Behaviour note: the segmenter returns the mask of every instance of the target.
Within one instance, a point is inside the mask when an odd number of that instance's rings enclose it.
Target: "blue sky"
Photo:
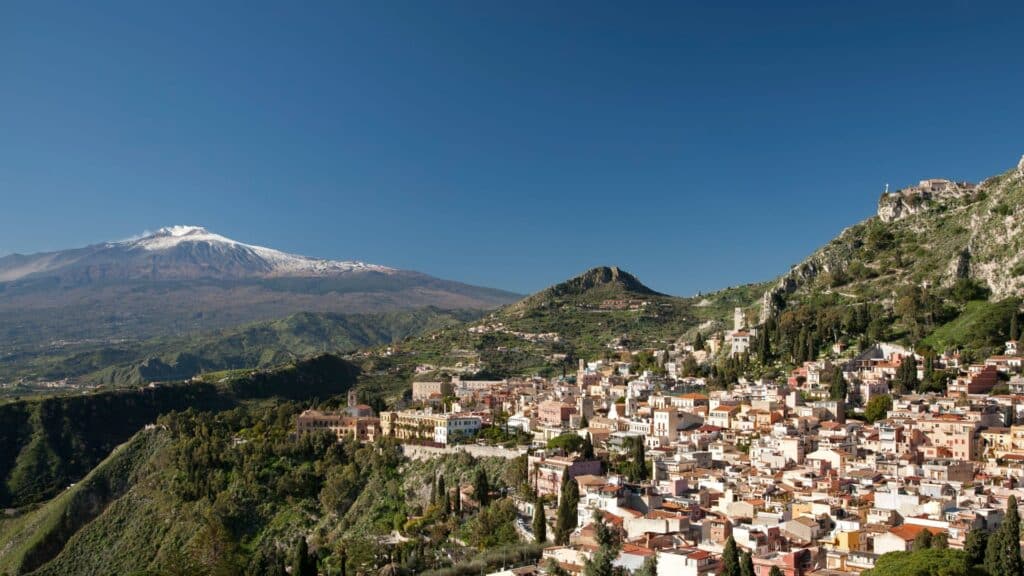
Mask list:
[[[418,0],[410,2],[244,2],[4,3],[0,17],[0,253],[52,250],[125,237],[170,224],[198,224],[239,240],[315,256],[360,259],[526,293],[600,264],[619,265],[660,291],[682,294],[773,278],[849,225],[871,214],[883,184],[905,185],[926,177],[978,179],[1010,168],[1024,152],[1024,52],[1019,45],[1024,3],[760,2],[741,3],[463,2]]]

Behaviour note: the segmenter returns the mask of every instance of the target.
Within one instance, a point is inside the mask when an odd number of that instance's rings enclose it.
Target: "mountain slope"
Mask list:
[[[50,497],[84,475],[121,443],[161,415],[174,411],[221,411],[254,399],[271,398],[306,401],[342,395],[356,383],[360,368],[345,360],[331,355],[323,355],[270,370],[250,371],[240,374],[220,374],[198,382],[106,391],[0,404],[0,508],[29,505]]]
[[[417,523],[405,520],[426,511],[445,532],[456,529],[437,521],[429,499],[431,482],[441,474],[453,485],[470,483],[479,469],[486,472],[495,488],[507,487],[508,460],[500,458],[476,459],[463,452],[423,461],[406,460],[387,438],[376,446],[334,442],[333,435],[292,435],[294,418],[301,408],[295,404],[256,403],[217,413],[180,412],[161,417],[154,428],[141,431],[103,460],[82,481],[34,510],[0,522],[0,573],[50,575],[79,574],[266,574],[290,555],[297,539],[311,534],[310,547],[335,562],[347,560],[350,574],[358,567],[388,562],[380,554],[382,539],[398,527],[412,531]],[[454,553],[457,559],[481,555],[479,549],[447,546],[444,554],[406,555],[406,570],[417,574],[444,562]],[[439,543],[425,537],[420,545],[432,553]],[[473,513],[468,510],[463,521],[473,523]],[[538,558],[539,548],[529,552]]]
[[[358,262],[314,259],[241,243],[197,227],[180,226],[163,229],[130,241],[107,243],[66,251],[32,255],[13,255],[0,258],[0,357],[23,353],[39,354],[40,349],[59,348],[85,341],[112,341],[149,338],[232,327],[251,322],[281,318],[299,312],[336,313],[362,313],[406,310],[431,306],[446,309],[490,309],[515,300],[515,294],[434,278],[425,274]]]
[[[597,267],[500,309],[475,322],[421,335],[400,344],[386,354],[379,350],[370,351],[365,356],[359,387],[369,393],[394,398],[405,392],[417,369],[428,372],[424,377],[435,377],[430,372],[462,373],[482,377],[499,377],[535,374],[554,375],[575,370],[577,360],[616,356],[622,353],[624,344],[633,349],[663,349],[674,344],[680,337],[693,338],[699,330],[705,334],[724,328],[736,307],[747,308],[758,301],[768,284],[745,285],[694,298],[667,296],[648,288],[633,275],[614,267]]]
[[[324,353],[348,353],[360,348],[395,342],[415,335],[478,318],[482,313],[476,310],[453,311],[425,308],[373,314],[332,314],[298,313],[279,320],[263,322],[187,337],[163,337],[143,341],[112,344],[82,345],[74,348],[12,358],[0,366],[0,380],[18,379],[51,381],[66,378],[85,384],[134,385],[154,381],[184,380],[202,372],[248,368],[266,368]]]
[[[923,341],[938,348],[966,347],[979,354],[996,350],[1008,336],[1009,318],[1024,290],[1024,158],[1018,167],[977,184],[932,179],[881,197],[877,215],[850,227],[780,278],[762,300],[779,314],[779,320],[817,333],[819,342],[896,339],[912,343]],[[983,323],[960,317],[965,314],[986,319]]]
[[[326,276],[360,272],[397,273],[396,269],[354,261],[336,261],[310,258],[238,242],[197,226],[171,226],[132,240],[99,244],[75,250],[28,255],[16,255],[0,258],[0,282],[6,282],[55,279],[65,285],[105,281],[193,279],[294,276]]]

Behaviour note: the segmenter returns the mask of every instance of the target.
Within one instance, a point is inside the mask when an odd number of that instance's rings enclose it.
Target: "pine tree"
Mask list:
[[[755,576],[751,553],[746,551],[741,554],[740,561],[740,572],[741,576]]]
[[[1021,556],[1020,539],[1020,520],[1016,497],[1011,495],[1008,501],[1007,509],[1004,520],[995,533],[989,537],[986,551],[984,564],[989,576],[1021,576],[1024,572],[1024,561]]]
[[[594,511],[595,538],[599,547],[598,551],[585,561],[583,576],[614,576],[617,572],[613,565],[621,547],[621,541],[617,532],[605,523],[603,516],[599,510]]]
[[[547,541],[547,524],[543,502],[541,499],[537,499],[534,505],[535,509],[532,524],[532,529],[535,539],[539,543],[543,543]]]
[[[568,543],[569,536],[576,527],[578,522],[577,514],[578,510],[579,491],[577,482],[566,473],[563,476],[563,482],[557,512],[555,532],[555,543],[559,545],[564,545]]]
[[[723,553],[723,569],[722,576],[741,576],[739,556],[734,538],[731,535],[726,542]]]
[[[989,532],[979,528],[970,530],[967,535],[964,547],[964,550],[968,557],[971,565],[977,566],[983,564],[985,560],[986,549],[989,536]]]
[[[490,489],[488,479],[485,470],[478,467],[474,481],[474,494],[481,508],[489,505],[489,497]]]
[[[316,560],[309,555],[308,546],[305,537],[301,537],[295,550],[292,563],[291,576],[317,576]]]

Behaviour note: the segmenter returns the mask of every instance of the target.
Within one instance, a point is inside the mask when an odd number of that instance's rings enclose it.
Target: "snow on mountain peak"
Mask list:
[[[176,237],[192,235],[208,234],[208,231],[204,228],[200,226],[177,225],[168,227],[160,228],[154,235],[166,236],[167,235]]]
[[[288,275],[323,274],[352,271],[373,271],[389,273],[397,270],[392,268],[355,261],[339,261],[313,258],[287,253],[269,248],[242,243],[209,231],[202,226],[176,225],[162,228],[154,232],[120,243],[131,248],[139,248],[149,251],[168,250],[186,243],[205,243],[226,250],[236,250],[249,253],[266,263],[273,274]]]
[[[242,244],[220,235],[212,233],[200,226],[177,225],[158,229],[155,233],[146,232],[140,237],[133,238],[123,243],[149,250],[159,250],[172,248],[184,242],[205,242],[217,244],[242,245]]]

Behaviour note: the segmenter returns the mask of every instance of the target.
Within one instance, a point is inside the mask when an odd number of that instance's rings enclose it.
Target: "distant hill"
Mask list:
[[[62,350],[34,355],[23,354],[17,361],[9,361],[0,366],[0,379],[52,380],[70,378],[87,384],[134,385],[155,381],[183,380],[203,372],[249,368],[266,368],[325,353],[348,353],[357,349],[400,341],[406,338],[479,318],[483,313],[477,310],[445,311],[433,308],[370,314],[342,314],[298,313],[279,320],[253,323],[248,325],[185,337],[166,337],[110,345],[82,346],[81,350],[70,353]]]
[[[77,249],[30,255],[11,255],[0,258],[0,357],[44,347],[64,347],[82,342],[148,338],[205,331],[283,317],[298,312],[343,313],[385,312],[434,306],[445,309],[489,309],[514,301],[516,294],[439,279],[420,273],[354,261],[339,261],[311,258],[238,242],[196,226],[174,226],[127,241],[104,243]]]
[[[632,274],[615,267],[597,267],[500,309],[476,321],[423,334],[400,344],[387,356],[372,351],[364,361],[359,387],[370,393],[394,398],[405,391],[416,367],[430,367],[442,371],[456,370],[481,377],[500,377],[525,374],[553,375],[575,371],[578,358],[595,359],[619,353],[617,347],[636,349],[662,349],[675,344],[680,337],[693,338],[699,330],[706,335],[727,326],[736,306],[752,310],[769,284],[744,285],[697,297],[679,297],[662,294],[646,286]],[[423,377],[433,377],[428,371]]]

